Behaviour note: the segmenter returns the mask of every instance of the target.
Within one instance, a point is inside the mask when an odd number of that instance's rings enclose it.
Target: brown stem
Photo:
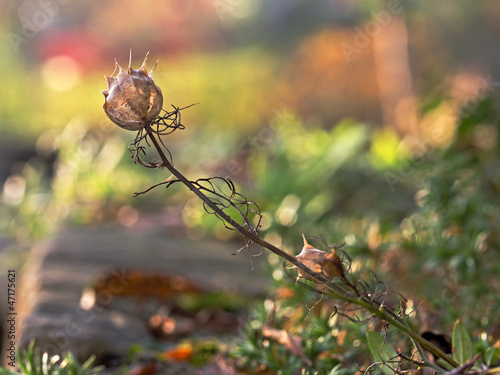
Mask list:
[[[159,154],[164,166],[180,181],[186,186],[220,217],[241,233],[244,236],[261,246],[269,250],[288,261],[312,277],[324,283],[330,284],[330,281],[325,278],[321,278],[322,275],[317,274],[313,271],[304,265],[294,257],[287,253],[264,240],[250,231],[243,227],[218,207],[205,195],[196,187],[169,162],[155,137],[152,132],[148,134],[157,151]]]
[[[316,273],[294,257],[264,240],[253,232],[246,229],[229,216],[215,204],[185,177],[170,163],[152,132],[148,128],[148,134],[161,159],[164,166],[180,181],[196,195],[221,218],[237,230],[244,236],[253,242],[267,249],[291,263],[315,280],[329,288],[333,292],[327,293],[333,297],[348,302],[356,304],[364,308],[380,318],[392,324],[398,329],[419,343],[423,347],[453,366],[457,368],[458,364],[451,357],[407,327],[404,321],[397,315],[389,311],[385,311],[382,306],[375,301],[372,301],[364,296],[352,297],[346,295],[344,290],[321,274]]]

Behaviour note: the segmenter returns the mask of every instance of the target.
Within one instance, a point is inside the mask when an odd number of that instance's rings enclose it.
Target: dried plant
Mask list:
[[[237,231],[242,235],[244,242],[243,247],[236,252],[246,249],[252,258],[249,248],[251,244],[255,244],[274,253],[288,262],[298,269],[300,277],[314,282],[316,286],[297,280],[300,284],[320,294],[328,296],[338,301],[333,312],[360,324],[367,321],[374,315],[402,332],[409,337],[419,355],[417,360],[414,355],[407,357],[401,355],[399,361],[411,362],[417,366],[426,365],[444,373],[444,369],[429,361],[424,354],[423,348],[453,367],[460,366],[453,358],[409,328],[406,321],[408,317],[403,308],[404,297],[392,290],[372,273],[370,283],[356,279],[351,270],[351,261],[340,245],[336,250],[342,254],[343,275],[324,273],[320,264],[295,257],[269,243],[260,237],[258,232],[262,215],[257,204],[236,191],[235,185],[229,178],[213,177],[198,179],[193,181],[189,180],[174,167],[171,153],[160,137],[185,128],[180,121],[181,108],[174,107],[174,111],[165,113],[154,121],[146,123],[137,133],[129,148],[134,162],[149,168],[166,168],[172,175],[165,180],[141,192],[137,192],[134,196],[140,196],[160,186],[167,188],[180,182],[200,198],[207,213],[215,215],[228,229]],[[388,297],[392,294],[397,295],[402,302],[397,307],[387,305]],[[152,159],[147,155],[148,147],[156,150],[160,160]],[[362,318],[358,311],[370,313]]]
[[[247,250],[251,260],[250,245],[255,243],[261,250],[266,249],[279,256],[298,270],[299,276],[296,282],[315,291],[323,297],[327,296],[337,301],[333,312],[357,323],[363,323],[373,317],[377,317],[386,323],[385,328],[392,326],[409,338],[415,350],[409,357],[399,352],[376,363],[366,369],[365,373],[371,373],[375,366],[380,365],[396,374],[406,373],[402,369],[402,364],[415,368],[426,366],[434,369],[435,373],[447,373],[445,367],[455,369],[447,374],[464,374],[472,365],[459,363],[452,357],[411,329],[407,323],[409,316],[404,307],[406,300],[397,292],[392,290],[371,272],[371,283],[357,279],[352,271],[351,260],[343,250],[343,246],[338,246],[329,253],[313,248],[305,240],[303,252],[296,258],[261,238],[258,233],[262,216],[258,205],[238,192],[230,179],[222,177],[209,177],[191,181],[175,168],[172,155],[161,137],[186,128],[181,121],[181,111],[189,107],[180,108],[173,106],[172,112],[165,111],[152,120],[145,119],[137,131],[135,138],[131,143],[129,149],[134,162],[147,168],[165,168],[172,174],[168,178],[144,191],[135,193],[135,196],[143,195],[156,188],[162,186],[166,188],[179,183],[183,184],[201,200],[207,213],[215,215],[228,229],[237,231],[242,235],[244,242],[243,247],[236,252]],[[424,349],[440,360],[447,365],[438,365],[426,357]],[[394,294],[400,302],[397,306],[390,305],[389,301]],[[155,150],[159,159],[152,158],[148,153],[151,149]],[[314,283],[303,282],[302,278]]]

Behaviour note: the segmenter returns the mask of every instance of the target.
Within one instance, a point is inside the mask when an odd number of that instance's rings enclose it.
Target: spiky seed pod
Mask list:
[[[304,245],[300,254],[295,257],[301,261],[301,262],[316,273],[322,273],[326,278],[343,277],[344,273],[342,262],[336,254],[334,249],[329,253],[315,248],[308,243],[304,235],[303,235]],[[310,280],[311,278],[299,269],[299,276]]]
[[[131,54],[128,71],[125,71],[116,61],[115,71],[117,67],[120,71],[116,77],[109,76],[105,76],[108,88],[102,91],[105,98],[105,102],[103,108],[108,117],[116,124],[125,129],[133,131],[141,129],[146,122],[153,121],[159,114],[163,105],[163,98],[161,90],[155,83],[153,79],[153,72],[156,66],[156,63],[148,74],[146,68],[146,63],[150,52],[148,52],[141,67],[137,70],[131,69]]]

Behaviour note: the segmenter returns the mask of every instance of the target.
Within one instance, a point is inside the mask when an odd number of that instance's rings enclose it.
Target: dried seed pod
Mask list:
[[[329,253],[315,248],[308,243],[304,235],[303,235],[304,245],[300,254],[295,257],[301,261],[301,262],[316,273],[322,273],[326,278],[339,277],[344,277],[344,271],[341,260],[336,254],[334,249]],[[311,278],[299,269],[299,276],[310,280]]]
[[[162,108],[163,102],[163,98],[161,90],[155,83],[153,79],[153,73],[156,63],[148,74],[146,70],[146,63],[150,52],[148,52],[141,67],[137,70],[131,69],[131,54],[128,71],[126,71],[116,62],[115,69],[120,68],[117,77],[105,76],[108,88],[102,91],[105,98],[105,102],[103,108],[108,117],[115,123],[121,127],[128,130],[135,131],[141,129],[145,123],[152,121],[158,116]]]

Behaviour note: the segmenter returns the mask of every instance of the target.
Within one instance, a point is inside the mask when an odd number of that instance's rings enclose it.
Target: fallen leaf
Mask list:
[[[114,297],[119,296],[133,297],[139,300],[150,298],[161,300],[165,300],[172,299],[183,294],[199,294],[203,293],[203,288],[184,277],[169,272],[138,269],[126,269],[115,269],[94,278],[91,283],[91,286],[94,291],[95,295],[106,294],[110,294]]]
[[[193,353],[193,349],[191,345],[183,344],[182,344],[173,349],[171,349],[165,352],[165,358],[172,361],[181,362],[185,362],[191,357]]]
[[[220,356],[216,356],[209,364],[200,369],[197,375],[242,375],[242,373],[238,372],[235,366],[234,361],[228,359]]]
[[[287,331],[275,329],[268,326],[264,326],[262,330],[262,335],[266,338],[272,339],[276,341],[280,344],[284,346],[293,354],[303,359],[307,366],[311,366],[312,364],[311,360],[307,357],[303,351],[301,346],[302,338],[294,335],[290,335]]]
[[[156,374],[157,370],[155,361],[151,363],[149,363],[135,367],[124,374],[125,375],[151,375]]]

